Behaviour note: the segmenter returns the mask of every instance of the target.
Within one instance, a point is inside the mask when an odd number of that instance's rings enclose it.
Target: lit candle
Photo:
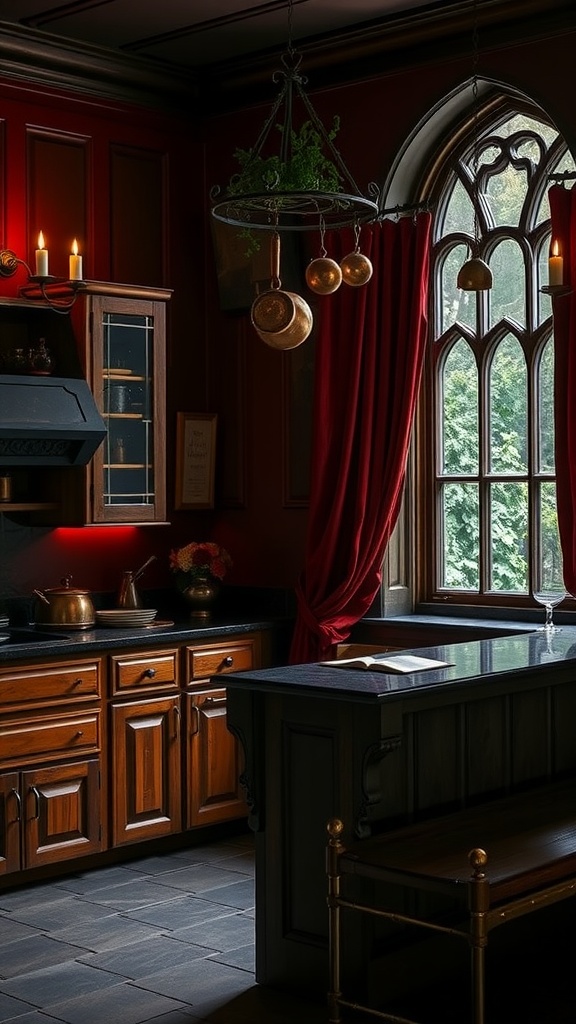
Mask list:
[[[563,284],[563,259],[559,252],[559,245],[557,240],[554,241],[548,263],[549,267],[549,287],[560,286]]]
[[[75,238],[72,245],[72,252],[69,258],[69,280],[82,280],[82,256],[78,254],[78,246],[77,241]]]
[[[36,276],[41,277],[48,277],[48,251],[45,247],[43,232],[40,230],[38,238],[38,247],[35,252],[36,266]]]

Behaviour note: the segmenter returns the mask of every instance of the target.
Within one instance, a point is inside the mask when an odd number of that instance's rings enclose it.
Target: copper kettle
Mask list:
[[[67,575],[61,579],[61,586],[42,590],[34,589],[34,593],[38,599],[35,603],[35,623],[47,627],[66,630],[79,630],[92,628],[95,624],[95,609],[89,591],[71,587],[72,575]]]

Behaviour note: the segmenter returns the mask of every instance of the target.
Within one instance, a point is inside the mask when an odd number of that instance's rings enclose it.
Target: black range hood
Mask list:
[[[85,380],[65,377],[16,375],[0,375],[0,466],[6,468],[20,466],[68,466],[87,465],[106,435],[106,425],[98,410],[92,393]]]

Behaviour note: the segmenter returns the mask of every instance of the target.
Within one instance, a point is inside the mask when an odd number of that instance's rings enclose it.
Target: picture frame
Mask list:
[[[176,448],[176,485],[175,510],[210,509],[214,507],[215,489],[215,466],[216,444],[217,414],[211,413],[199,413],[177,412]]]

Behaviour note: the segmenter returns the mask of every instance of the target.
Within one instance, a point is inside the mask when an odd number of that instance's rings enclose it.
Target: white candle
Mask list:
[[[38,248],[35,252],[36,266],[36,276],[41,277],[48,277],[48,251],[45,247],[43,232],[40,230],[38,238]]]
[[[559,246],[558,241],[554,241],[548,263],[549,275],[549,286],[553,287],[563,285],[563,259],[561,255],[559,255]]]
[[[78,247],[77,240],[74,239],[72,247],[72,252],[69,258],[69,280],[82,280],[82,256],[78,254]]]

